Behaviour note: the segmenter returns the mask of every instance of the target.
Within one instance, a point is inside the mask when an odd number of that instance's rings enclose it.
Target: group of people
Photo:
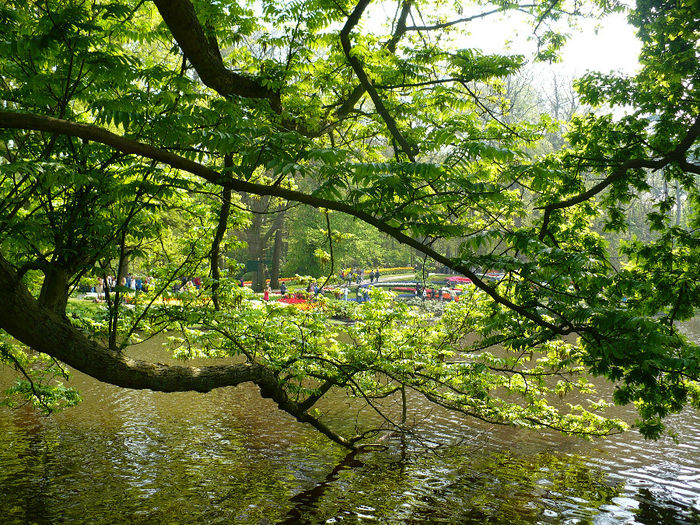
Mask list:
[[[121,287],[128,289],[135,293],[140,292],[148,292],[153,286],[155,282],[155,278],[149,275],[144,277],[143,276],[133,275],[129,273],[121,278],[119,283]],[[92,286],[87,291],[95,293],[97,301],[105,299],[107,293],[114,291],[117,286],[117,279],[114,275],[109,275],[104,278],[100,276],[94,281]],[[191,290],[200,290],[203,286],[202,278],[197,276],[195,277],[181,276],[178,280],[173,283],[170,290],[172,293],[176,293]]]
[[[316,295],[322,291],[318,286],[318,284],[314,281],[309,283],[306,289],[307,294],[312,295]],[[269,284],[266,284],[263,290],[263,301],[269,301],[272,290]],[[285,282],[281,282],[279,292],[282,297],[286,296],[288,292],[288,287]],[[245,283],[242,277],[238,282],[240,287],[245,287]]]
[[[358,302],[369,301],[370,287],[366,286],[357,286],[355,290],[356,300]],[[349,301],[349,297],[350,289],[348,285],[343,285],[341,288],[332,290],[337,300],[341,298],[345,301]]]
[[[423,300],[428,299],[435,299],[439,301],[445,300],[445,294],[448,294],[450,296],[446,299],[458,301],[458,296],[456,292],[450,288],[430,289],[418,284],[415,289],[415,296]]]
[[[358,284],[364,280],[365,274],[365,269],[352,269],[347,271],[342,270],[339,275],[340,280],[346,282],[348,285],[354,282]],[[370,283],[379,282],[380,273],[378,269],[370,271],[368,277]]]
[[[121,282],[119,284],[123,287],[130,289],[135,292],[148,292],[152,285],[154,278],[150,276],[144,277],[128,274],[121,278]],[[105,298],[105,294],[115,289],[117,285],[117,278],[111,274],[105,277],[107,278],[98,277],[91,291],[95,293],[98,301]]]
[[[333,291],[337,299],[341,297],[347,302],[351,284],[357,283],[355,301],[360,302],[369,300],[369,286],[358,286],[364,279],[365,270],[361,269],[341,270],[340,277],[345,284],[340,288]],[[422,299],[451,300],[458,300],[456,293],[449,288],[429,289],[419,283],[415,288],[415,296]],[[138,292],[148,292],[156,280],[150,276],[144,277],[128,274],[121,278],[120,286]],[[92,289],[98,301],[105,298],[107,292],[116,289],[117,279],[112,274],[105,277],[98,277]],[[203,286],[202,279],[198,277],[191,277],[183,276],[171,286],[174,293],[195,289],[200,290]],[[306,288],[306,293],[310,296],[316,296],[323,292],[315,281],[311,281]],[[379,282],[380,270],[371,270],[368,276],[370,284]],[[271,289],[267,284],[263,291],[263,298],[266,302],[270,299]],[[287,283],[282,282],[280,286],[280,293],[284,298],[288,291]],[[243,278],[239,284],[244,287]],[[450,296],[445,298],[446,293]]]
[[[313,281],[308,284],[306,291],[309,295],[313,295],[315,296],[319,294],[321,291],[321,294],[323,290],[319,287],[317,282]]]
[[[172,292],[186,291],[194,289],[199,290],[202,288],[202,281],[201,277],[193,277],[181,276],[179,285],[175,283],[172,288]]]

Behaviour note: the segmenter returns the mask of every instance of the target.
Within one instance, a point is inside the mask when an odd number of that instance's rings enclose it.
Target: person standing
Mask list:
[[[95,291],[97,295],[97,300],[99,300],[103,299],[104,295],[104,282],[102,278],[103,277],[98,277],[96,286]]]
[[[264,293],[264,297],[263,295],[264,301],[269,301],[270,287],[268,284],[265,288]]]
[[[285,282],[282,282],[280,286],[280,292],[282,296],[285,296],[287,292],[287,287]]]

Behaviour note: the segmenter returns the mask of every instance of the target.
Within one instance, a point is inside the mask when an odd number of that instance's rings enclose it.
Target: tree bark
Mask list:
[[[225,234],[230,213],[232,192],[229,186],[222,189],[222,206],[219,215],[219,219],[216,232],[212,244],[210,255],[210,264],[212,280],[212,300],[216,309],[220,310],[218,289],[220,285],[220,271],[222,263],[220,253],[221,243]]]
[[[64,314],[68,299],[69,285],[68,287],[69,276],[68,272],[63,268],[54,264],[49,264],[44,271],[45,275],[38,301],[44,307],[60,315]]]
[[[215,39],[207,37],[198,19],[192,3],[187,0],[155,0],[154,2],[165,22],[187,58],[197,71],[203,83],[225,97],[236,95],[248,98],[259,98],[268,99],[273,110],[277,113],[281,113],[281,103],[279,94],[263,85],[260,79],[245,76],[227,69],[223,62],[221,54]]]
[[[682,207],[681,196],[682,198],[680,187],[680,183],[677,179],[675,182],[676,212],[675,225],[680,227],[682,216]]]
[[[279,288],[280,284],[279,280],[282,255],[283,233],[283,228],[285,215],[285,211],[281,211],[276,218],[273,226],[275,229],[275,233],[272,257],[272,263],[270,269],[270,286],[275,289]]]
[[[252,289],[257,292],[263,292],[265,282],[264,275],[264,246],[262,236],[262,231],[263,215],[254,213],[249,227],[246,231],[246,235],[248,248],[248,261],[257,263],[252,280]]]
[[[86,337],[64,317],[41,305],[29,293],[24,285],[18,281],[16,273],[5,259],[0,256],[0,287],[3,291],[3,299],[0,303],[0,327],[20,342],[37,351],[45,353],[96,379],[119,386],[136,389],[148,389],[167,392],[192,391],[206,392],[218,387],[237,385],[244,382],[253,382],[266,385],[273,381],[272,373],[259,364],[239,364],[198,367],[174,366],[131,359],[120,352],[111,350]]]

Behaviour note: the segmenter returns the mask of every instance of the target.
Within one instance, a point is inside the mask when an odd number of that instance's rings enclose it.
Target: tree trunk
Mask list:
[[[210,255],[210,262],[212,281],[212,299],[215,309],[220,310],[218,289],[220,285],[220,270],[223,263],[223,260],[220,254],[220,246],[226,231],[231,204],[231,188],[225,187],[222,191],[222,205],[219,216],[217,228],[212,244]]]
[[[252,280],[252,289],[257,292],[262,292],[264,288],[264,274],[263,249],[264,247],[262,235],[263,215],[259,214],[253,214],[250,227],[247,231],[248,261],[256,265]]]
[[[120,262],[120,266],[118,270],[118,275],[120,279],[129,275],[129,255],[130,255],[128,251],[126,251],[123,258]],[[116,283],[121,285],[121,282]]]
[[[38,301],[44,307],[58,314],[64,314],[68,298],[68,284],[69,276],[67,271],[63,268],[53,265],[49,265],[45,272],[45,276],[40,293]]]
[[[270,287],[276,289],[280,286],[279,280],[282,254],[283,234],[283,230],[285,215],[285,211],[280,211],[276,217],[272,227],[274,228],[274,241],[270,271]]]
[[[128,358],[119,352],[113,351],[86,337],[65,318],[33,298],[20,281],[9,263],[0,254],[0,287],[3,291],[3,299],[0,303],[0,327],[20,342],[37,351],[45,353],[99,380],[123,387],[141,389],[145,388],[163,391],[208,391],[219,386],[235,385],[245,381],[262,381],[264,373],[263,366],[252,364],[245,364],[197,367],[170,366],[162,364],[153,364]]]
[[[244,200],[253,213],[250,226],[246,232],[246,236],[248,247],[248,261],[256,265],[252,281],[252,287],[254,291],[259,292],[263,291],[266,285],[268,267],[265,255],[270,242],[274,239],[272,254],[271,271],[270,278],[276,281],[270,285],[276,289],[279,285],[279,271],[282,247],[282,236],[276,233],[283,231],[285,212],[282,210],[274,214],[274,221],[269,226],[269,219],[273,217],[273,213],[269,213],[271,197],[260,198],[245,196]]]
[[[308,423],[334,441],[351,449],[352,444],[326,427],[323,423],[307,413],[319,396],[311,396],[301,403],[291,400],[277,378],[274,371],[258,363],[246,363],[191,367],[151,363],[130,358],[119,351],[110,349],[87,337],[71,324],[69,320],[41,304],[33,298],[9,262],[0,253],[0,288],[3,292],[3,299],[0,303],[0,328],[21,343],[35,350],[46,354],[98,380],[126,388],[171,392],[191,391],[206,392],[219,387],[234,386],[250,381],[260,388],[261,395],[273,399],[279,407],[303,423]]]

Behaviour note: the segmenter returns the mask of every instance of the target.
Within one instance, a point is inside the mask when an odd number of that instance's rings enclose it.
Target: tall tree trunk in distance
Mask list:
[[[122,279],[124,279],[128,273],[128,268],[129,252],[126,246],[126,229],[124,229],[121,236],[120,245],[119,259],[117,263],[117,274],[115,280],[115,290],[111,300],[108,301],[109,319],[109,332],[108,343],[110,349],[117,349],[117,339],[119,319],[119,305],[122,299],[122,292],[120,288],[122,284]]]
[[[251,212],[253,212],[250,225],[246,231],[246,239],[248,247],[248,262],[253,264],[256,268],[253,274],[252,285],[253,290],[257,292],[263,291],[266,285],[267,273],[267,265],[266,252],[271,242],[275,240],[273,250],[271,267],[278,266],[272,271],[276,272],[276,287],[278,287],[279,271],[279,261],[281,257],[281,237],[278,245],[276,232],[283,229],[285,212],[281,210],[277,212],[271,209],[272,197],[260,197],[245,195],[244,200]]]
[[[258,213],[254,213],[251,219],[251,224],[247,231],[248,258],[248,262],[252,263],[256,265],[252,280],[252,289],[257,292],[261,292],[264,287],[263,253],[264,247],[262,231],[264,216]],[[256,207],[250,207],[255,211]]]
[[[285,210],[278,212],[273,225],[274,231],[274,241],[270,271],[270,287],[276,289],[280,286],[279,280],[282,255],[283,233],[284,228]]]
[[[124,257],[120,260],[120,266],[118,270],[118,274],[120,278],[129,275],[129,254],[127,250]],[[117,284],[121,284],[119,281]]]

